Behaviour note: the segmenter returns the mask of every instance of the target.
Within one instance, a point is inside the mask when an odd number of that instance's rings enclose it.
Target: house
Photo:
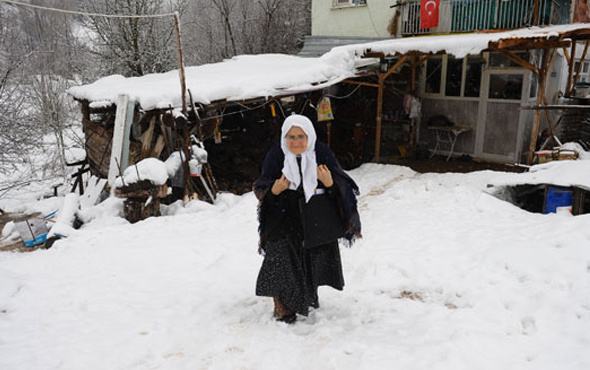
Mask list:
[[[362,3],[336,1],[312,1],[312,37],[382,36],[388,34],[395,36],[383,41],[357,44],[356,51],[358,55],[380,58],[389,75],[379,80],[375,87],[381,86],[383,107],[379,107],[375,125],[386,134],[394,130],[410,131],[406,147],[423,144],[433,149],[443,141],[451,141],[454,147],[446,146],[442,153],[464,154],[489,161],[531,164],[540,131],[548,130],[553,138],[559,117],[548,110],[528,110],[524,107],[556,104],[558,96],[571,96],[576,82],[574,60],[569,55],[579,56],[580,81],[588,76],[588,65],[581,50],[588,39],[588,24],[576,26],[576,32],[557,28],[551,29],[552,25],[566,25],[589,16],[580,15],[580,6],[586,0],[533,0],[511,1],[469,0],[441,0],[437,26],[421,29],[420,0],[392,2],[378,1]],[[386,107],[400,107],[405,94],[411,94],[421,101],[421,118],[410,120],[396,108],[392,118]],[[490,37],[483,47],[477,46],[481,39],[460,36],[477,31],[481,35],[506,32],[506,29],[523,30],[512,34],[503,34],[500,38],[515,38],[519,41],[503,41]],[[466,128],[458,137],[448,132],[427,129],[450,124]],[[465,50],[421,47],[426,43],[436,43],[453,46],[458,39]],[[376,161],[380,160],[381,147],[388,149],[379,132],[375,142]],[[411,82],[398,85],[397,94],[387,94],[388,85],[396,84],[391,79]],[[532,37],[527,26],[544,26],[549,28],[534,28],[536,35]],[[407,58],[393,71],[388,69],[403,57]],[[558,32],[543,41],[545,32]],[[538,90],[541,81],[544,91]]]
[[[206,147],[215,178],[208,176],[210,184],[217,182],[221,189],[245,192],[256,177],[265,154],[277,137],[282,119],[291,112],[304,113],[317,122],[319,104],[327,97],[332,101],[334,123],[316,123],[319,139],[329,142],[345,169],[369,161],[379,162],[408,153],[423,145],[446,155],[468,155],[490,161],[531,163],[540,133],[547,128],[551,137],[556,137],[557,117],[547,109],[560,95],[571,96],[576,84],[575,62],[579,54],[578,70],[583,71],[590,38],[590,23],[560,25],[439,35],[382,38],[378,41],[365,31],[343,36],[357,38],[357,43],[334,47],[320,57],[303,57],[283,55],[261,55],[239,56],[224,62],[186,68],[183,92],[178,71],[132,78],[108,76],[91,84],[70,89],[69,93],[81,103],[88,161],[93,174],[104,178],[119,164],[124,171],[123,160],[114,164],[110,161],[114,125],[121,107],[117,106],[120,96],[127,96],[131,103],[127,116],[130,141],[128,159],[130,165],[146,157],[166,158],[179,149],[187,152],[192,135]],[[314,3],[313,10],[323,3],[335,17],[358,11],[375,24],[373,32],[389,25],[389,30],[401,29],[404,19],[403,7],[384,7],[382,2],[348,2]],[[541,23],[547,8],[540,7],[536,22]],[[389,12],[387,17],[378,18],[372,9]],[[355,24],[349,19],[342,24]]]
[[[305,58],[289,55],[269,54],[265,55],[243,55],[221,62],[185,68],[185,82],[187,94],[183,95],[178,71],[126,78],[118,75],[104,77],[90,84],[71,88],[67,92],[80,103],[87,158],[91,173],[100,178],[110,178],[113,172],[122,174],[126,167],[150,156],[164,160],[177,151],[189,151],[191,140],[204,144],[212,173],[203,172],[210,188],[217,184],[221,190],[241,192],[250,191],[252,182],[259,176],[260,167],[269,148],[277,139],[282,121],[291,111],[317,118],[315,107],[323,96],[323,89],[355,76],[358,72],[355,59],[331,58]],[[112,160],[113,143],[118,120],[124,123],[129,141],[129,151],[116,161]],[[204,193],[200,181],[195,181],[196,193]],[[183,112],[183,97],[188,108]],[[319,126],[319,136],[326,135]]]

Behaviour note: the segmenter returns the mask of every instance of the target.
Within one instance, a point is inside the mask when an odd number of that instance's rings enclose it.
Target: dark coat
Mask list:
[[[278,143],[271,148],[264,161],[261,176],[253,183],[253,189],[256,196],[260,200],[258,213],[259,221],[260,247],[263,248],[265,238],[272,232],[273,226],[285,217],[284,206],[281,202],[280,197],[272,197],[270,190],[277,179],[281,177],[284,160],[284,154]],[[329,147],[324,143],[316,141],[316,160],[318,165],[325,164],[332,174],[334,185],[331,190],[337,199],[347,230],[345,236],[350,245],[356,238],[361,236],[361,223],[357,208],[357,201],[356,197],[359,193],[358,187],[354,180],[343,171]],[[318,182],[318,187],[323,187],[322,183]]]
[[[286,306],[303,315],[308,315],[308,306],[317,306],[317,286],[328,285],[340,291],[345,287],[338,244],[336,240],[311,249],[303,249],[303,232],[299,204],[303,201],[304,195],[302,190],[285,190],[276,197],[270,190],[274,183],[282,174],[284,155],[279,145],[275,145],[269,152],[264,162],[260,178],[254,183],[253,188],[259,202],[258,214],[260,223],[259,228],[260,238],[259,251],[265,255],[257,281],[256,294],[260,296],[276,297]],[[349,242],[360,236],[361,229],[356,200],[358,188],[354,181],[341,169],[330,149],[324,143],[316,143],[316,160],[318,165],[325,164],[331,172],[335,184],[327,191],[338,201],[347,229],[345,237]],[[318,180],[318,187],[324,186]]]

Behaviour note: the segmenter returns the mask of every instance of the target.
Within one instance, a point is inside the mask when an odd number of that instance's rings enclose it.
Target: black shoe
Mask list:
[[[293,314],[289,314],[282,316],[274,316],[276,317],[276,321],[283,322],[288,324],[292,324],[296,322],[297,317],[295,313],[291,313]]]
[[[315,308],[313,309],[318,309],[320,307],[319,300],[317,297],[310,303],[310,307]]]

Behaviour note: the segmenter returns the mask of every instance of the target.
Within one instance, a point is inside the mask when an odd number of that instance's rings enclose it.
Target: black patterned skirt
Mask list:
[[[255,295],[279,298],[284,305],[302,315],[307,315],[309,307],[314,305],[317,300],[317,287],[326,285],[338,290],[343,290],[344,284],[340,254],[337,240],[309,250],[304,250],[300,239],[292,236],[287,236],[273,241],[267,241],[264,246],[265,256],[258,276]]]

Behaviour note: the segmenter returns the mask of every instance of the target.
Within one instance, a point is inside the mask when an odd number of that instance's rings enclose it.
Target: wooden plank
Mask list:
[[[418,60],[416,63],[412,64],[413,67],[417,67],[424,63],[425,62],[429,59],[435,55],[433,54],[428,54],[430,55],[426,55]]]
[[[570,63],[571,59],[570,54],[569,56],[569,52],[567,48],[568,47],[563,47],[562,49],[564,53],[564,55],[568,64]]]
[[[357,81],[348,79],[341,81],[344,83],[360,85],[364,86],[375,87],[379,88],[379,84],[375,83],[370,83],[361,81]]]
[[[499,52],[506,56],[509,59],[520,65],[524,68],[529,70],[536,74],[540,73],[539,72],[538,68],[522,58],[511,51],[509,50],[504,50],[493,47],[491,50]]]
[[[380,158],[381,130],[382,122],[382,110],[384,90],[384,81],[404,63],[408,56],[407,54],[399,59],[393,66],[389,68],[387,72],[379,75],[378,99],[377,104],[376,130],[375,141],[375,162],[379,164]]]
[[[378,90],[377,111],[376,123],[375,144],[375,162],[379,164],[380,158],[380,150],[381,136],[382,114],[383,92],[383,81],[380,75],[380,82]]]
[[[494,43],[490,42],[490,48],[495,47],[499,49],[525,50],[534,49],[546,49],[566,47],[570,45],[571,41],[569,39],[563,40],[530,39],[524,39],[514,38],[512,39],[504,39]]]
[[[122,164],[126,164],[128,159],[123,163],[124,146],[127,146],[127,152],[128,154],[129,136],[129,132],[126,126],[130,126],[127,121],[129,116],[128,113],[129,107],[136,104],[130,99],[128,95],[122,94],[118,96],[117,107],[112,143],[111,158],[109,164],[108,180],[111,187],[113,187],[115,179],[120,172],[122,173],[125,168]]]
[[[153,135],[155,126],[156,116],[153,116],[150,121],[148,129],[139,137],[142,143],[141,155],[140,159],[143,159],[149,157],[151,152],[151,144],[153,139]]]
[[[539,71],[538,77],[539,83],[539,88],[537,96],[537,101],[536,105],[540,106],[543,103],[545,94],[546,77],[548,69],[549,56],[548,55],[549,50],[543,50],[542,54],[542,58],[541,67]],[[533,126],[531,133],[531,138],[527,160],[527,164],[530,165],[532,164],[536,147],[537,137],[539,132],[539,128],[541,117],[541,110],[536,110],[534,115]]]
[[[404,55],[391,67],[388,70],[385,74],[383,80],[383,81],[394,72],[404,63],[408,56],[407,54],[405,55]],[[380,81],[380,85],[382,85],[382,81]]]
[[[164,139],[163,135],[159,135],[157,139],[152,152],[150,157],[159,158],[160,155],[165,145]]]
[[[381,59],[385,58],[385,54],[382,52],[374,52],[369,49],[363,54],[364,59],[365,58],[377,58]]]
[[[590,105],[543,105],[539,106],[535,105],[533,106],[522,106],[521,109],[526,110],[580,110],[590,110]]]
[[[568,97],[571,95],[572,91],[572,82],[574,69],[576,50],[576,42],[573,42],[571,46],[571,56],[569,60],[569,68],[565,96]]]

